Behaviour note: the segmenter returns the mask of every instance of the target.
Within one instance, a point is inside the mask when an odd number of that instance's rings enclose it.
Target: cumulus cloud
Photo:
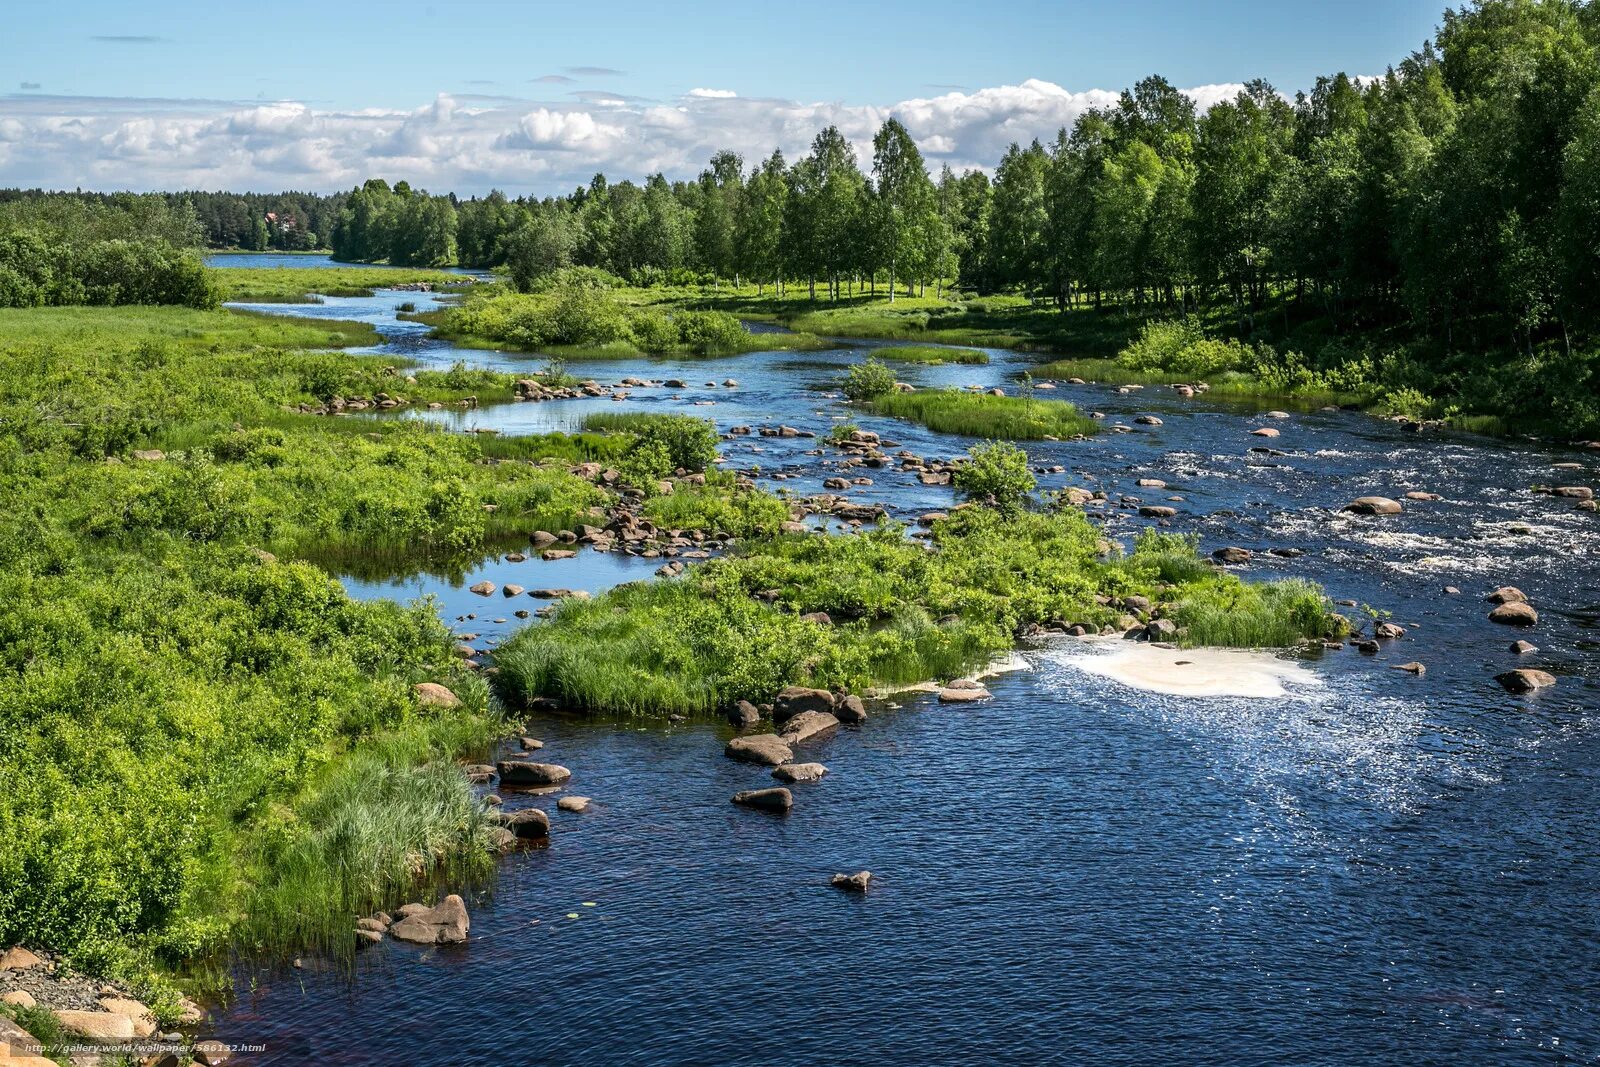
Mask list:
[[[739,97],[730,90],[696,88],[673,102],[650,101],[607,92],[585,93],[571,103],[537,103],[509,98],[443,94],[415,109],[324,110],[299,101],[246,102],[53,96],[31,92],[0,95],[0,186],[113,189],[333,190],[350,187],[370,176],[405,179],[415,186],[473,196],[497,187],[513,194],[555,194],[587,181],[596,171],[637,180],[658,170],[674,178],[697,175],[715,151],[731,148],[752,165],[779,147],[791,161],[803,153],[820,128],[836,124],[867,165],[873,133],[890,115],[899,118],[917,139],[931,167],[992,168],[1011,142],[1047,141],[1089,108],[1113,104],[1118,93],[1094,89],[1076,92],[1036,78],[1014,85],[942,93],[880,106]],[[1237,85],[1203,85],[1187,91],[1203,109],[1238,93]]]

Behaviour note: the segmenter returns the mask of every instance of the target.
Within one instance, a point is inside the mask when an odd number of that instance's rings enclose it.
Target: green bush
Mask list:
[[[635,450],[659,447],[664,453],[670,465],[660,477],[676,469],[699,473],[716,462],[718,438],[714,425],[708,420],[676,414],[628,413],[595,413],[585,420],[585,430],[604,432],[621,432],[631,434],[639,441]]]
[[[873,358],[849,367],[841,389],[850,400],[869,401],[893,392],[895,388],[894,372],[887,366]]]
[[[1005,513],[1010,513],[1024,505],[1037,483],[1029,465],[1027,452],[1008,442],[992,441],[971,448],[971,460],[954,471],[953,482],[969,499],[996,507]]]

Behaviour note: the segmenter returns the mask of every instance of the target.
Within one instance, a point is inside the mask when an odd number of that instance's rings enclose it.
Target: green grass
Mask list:
[[[422,268],[350,267],[286,267],[260,268],[219,266],[211,268],[213,276],[220,285],[225,301],[249,303],[309,303],[313,295],[357,297],[371,295],[378,289],[419,282],[431,283],[437,289],[459,289],[472,285],[471,280],[458,273]]]
[[[936,432],[994,439],[1024,440],[1050,437],[1064,438],[1095,433],[1095,421],[1080,414],[1075,406],[1065,401],[1030,399],[953,390],[918,390],[888,393],[864,403],[877,414],[918,422]]]
[[[980,365],[989,363],[989,356],[981,351],[968,348],[958,348],[924,345],[878,347],[871,352],[874,357],[886,360],[934,365],[951,364]]]
[[[1209,388],[1204,395],[1214,399],[1269,401],[1287,408],[1309,410],[1324,406],[1365,405],[1373,400],[1372,390],[1359,392],[1311,386],[1294,387],[1288,390],[1239,371],[1224,371],[1202,377]],[[1038,365],[1029,370],[1035,379],[1061,381],[1077,378],[1089,383],[1113,386],[1129,385],[1158,386],[1192,383],[1202,378],[1183,376],[1158,370],[1141,370],[1128,367],[1113,359],[1064,359]]]
[[[1110,599],[1139,592],[1171,611],[1191,611],[1195,628],[1184,640],[1290,644],[1337,627],[1324,599],[1311,586],[1251,587],[1199,559],[1192,541],[1151,534],[1125,558],[1101,558],[1098,531],[1077,511],[999,513],[987,507],[962,508],[934,526],[935,550],[930,552],[893,527],[837,536],[792,535],[749,543],[741,554],[695,565],[681,579],[625,585],[589,602],[566,601],[550,621],[520,630],[497,652],[497,685],[513,703],[549,696],[576,708],[622,716],[713,715],[739,699],[764,700],[788,683],[851,689],[953,677],[1010,648],[1018,626],[1031,622],[1082,622],[1097,626],[1118,617]],[[800,616],[827,611],[835,625],[822,627]],[[1229,627],[1221,623],[1229,609],[1242,616]]]
[[[660,529],[695,530],[711,532],[722,531],[744,538],[774,535],[789,516],[788,506],[779,498],[761,490],[737,488],[732,474],[713,473],[707,476],[707,485],[699,487],[680,482],[671,494],[652,496],[645,504],[644,515]]]

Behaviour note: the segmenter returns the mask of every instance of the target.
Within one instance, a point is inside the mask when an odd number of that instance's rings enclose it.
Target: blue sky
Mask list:
[[[186,180],[278,188],[288,180],[340,187],[364,167],[403,167],[466,192],[519,179],[531,190],[567,183],[586,169],[693,169],[708,146],[726,143],[749,154],[800,149],[816,126],[835,121],[853,138],[884,115],[906,110],[943,159],[955,165],[992,165],[996,137],[982,135],[987,121],[1009,139],[1048,138],[1058,124],[1147,73],[1160,72],[1207,104],[1225,87],[1260,75],[1290,94],[1322,73],[1376,74],[1430,37],[1442,10],[1441,0],[1387,0],[1092,3],[1070,2],[763,3],[453,3],[314,4],[292,0],[265,6],[174,0],[158,5],[99,2],[31,5],[0,34],[0,68],[17,80],[0,88],[0,183],[152,186]],[[938,98],[948,105],[920,110],[914,103]]]

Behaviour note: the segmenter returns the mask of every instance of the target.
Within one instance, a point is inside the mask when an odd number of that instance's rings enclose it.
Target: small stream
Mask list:
[[[550,848],[508,856],[492,893],[472,902],[471,944],[432,951],[390,942],[359,955],[356,976],[268,969],[215,1024],[216,1037],[268,1044],[252,1063],[602,1064],[1019,1063],[1586,1063],[1600,1052],[1600,517],[1530,489],[1536,484],[1600,484],[1600,454],[1445,433],[1416,434],[1354,412],[1266,415],[1264,406],[1065,384],[1048,394],[1105,414],[1106,432],[1089,441],[1027,444],[1044,486],[1105,489],[1104,529],[1124,541],[1145,525],[1135,501],[1178,507],[1170,527],[1257,551],[1247,577],[1301,576],[1388,613],[1411,632],[1372,657],[1347,649],[1309,659],[1285,698],[1179,698],[1130,689],[1084,668],[1103,648],[1077,642],[1025,650],[1032,669],[994,679],[992,702],[950,707],[910,694],[805,751],[831,773],[796,789],[796,809],[782,820],[730,805],[732,791],[772,784],[765,771],[721,758],[726,731],[703,723],[664,728],[547,717],[529,724],[593,806],[577,815],[530,797],[553,815]],[[821,434],[846,417],[925,457],[961,455],[974,441],[850,411],[834,389],[866,342],[822,352],[574,363],[569,370],[602,381],[682,378],[686,388],[635,388],[624,405],[606,398],[400,414],[511,434],[575,429],[592,410],[681,410],[729,427],[789,425]],[[463,575],[345,581],[353,596],[432,596],[449,624],[497,642],[546,601],[467,593],[476,581],[597,591],[651,574],[659,561],[585,551],[571,561],[510,563],[497,555]],[[430,294],[386,292],[260,311],[373,322],[388,352],[426,365],[537,369],[540,358],[456,348],[393,316],[400,303],[432,304]],[[723,442],[728,461],[774,490],[819,493],[837,455],[814,439],[747,436]],[[887,468],[848,495],[906,517],[951,504],[950,491]],[[1006,386],[1038,357],[991,349],[989,366],[896,367],[917,385]],[[1530,634],[1489,624],[1483,594],[1502,583],[1521,586],[1542,614]],[[1560,685],[1529,699],[1504,694],[1492,676],[1517,665],[1550,670]],[[1381,520],[1336,511],[1354,496],[1440,493]],[[864,898],[831,890],[829,875],[867,867],[877,879]],[[1515,658],[1507,645],[1523,635],[1540,651]],[[1421,678],[1391,669],[1413,659],[1428,667]],[[1282,435],[1266,443],[1249,431],[1269,424]]]

